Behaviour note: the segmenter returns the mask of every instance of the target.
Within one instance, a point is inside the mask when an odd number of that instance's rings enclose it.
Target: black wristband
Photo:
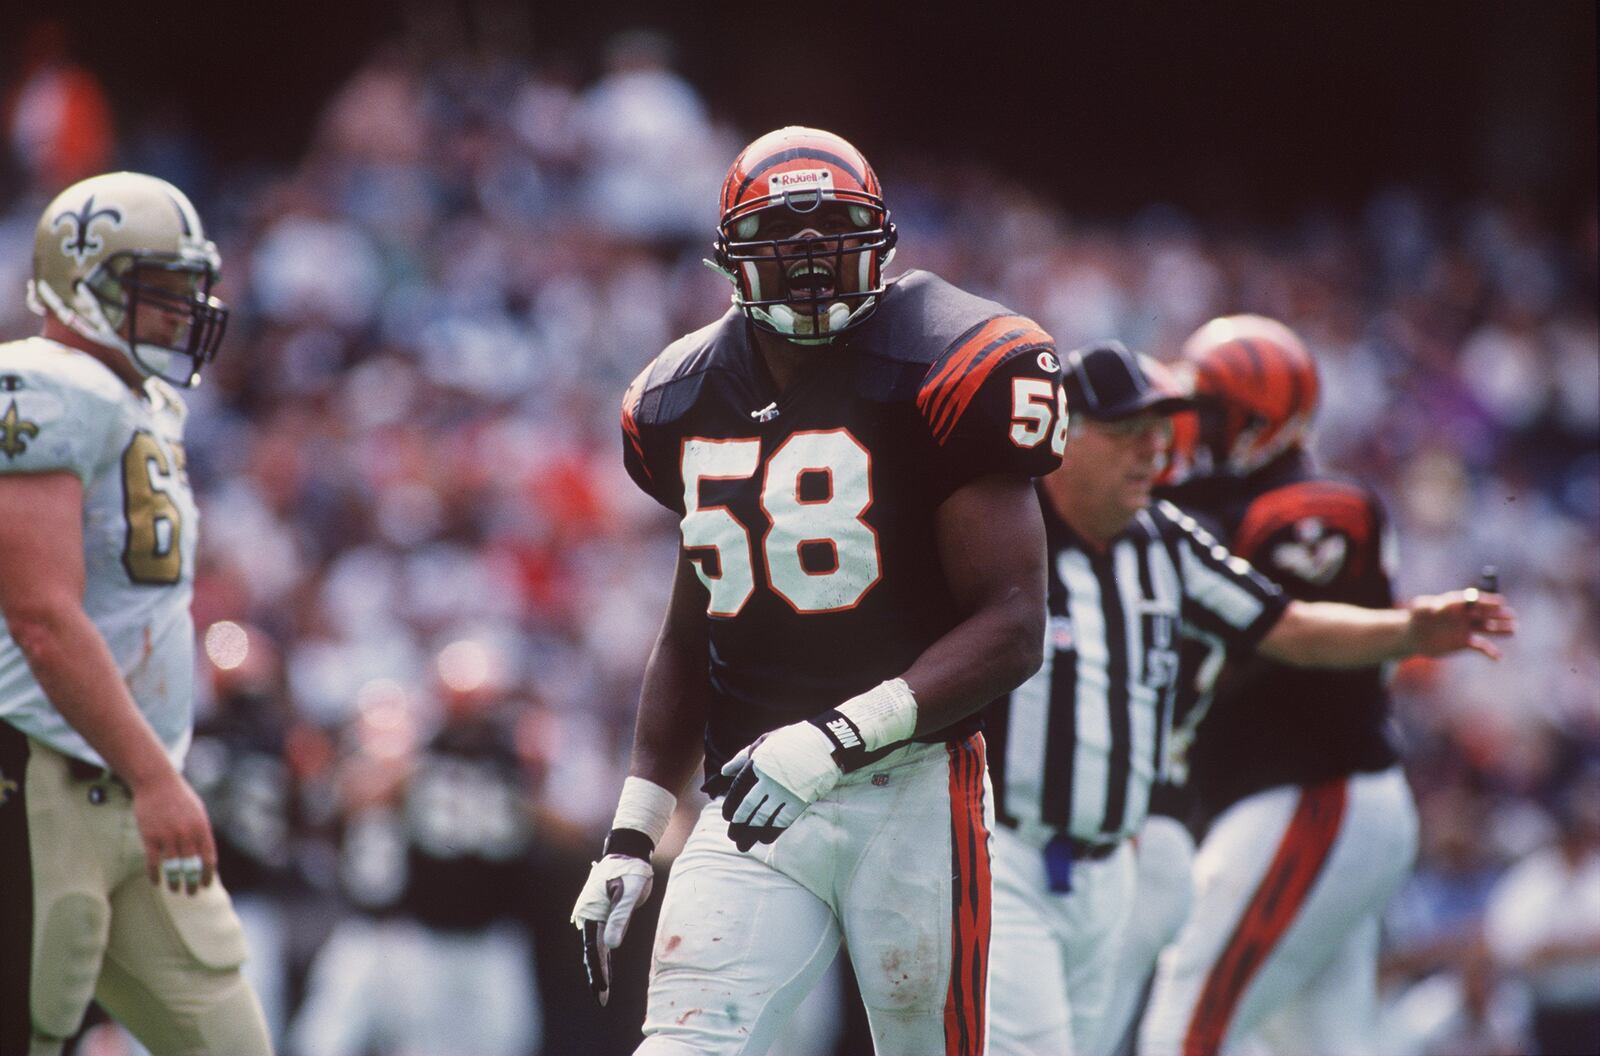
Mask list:
[[[850,773],[869,762],[869,754],[859,728],[851,719],[833,708],[807,720],[822,731],[834,745],[832,753],[834,760],[842,772]]]
[[[603,854],[616,854],[635,857],[649,862],[654,849],[654,843],[644,832],[626,828],[617,828],[610,831],[604,841]]]

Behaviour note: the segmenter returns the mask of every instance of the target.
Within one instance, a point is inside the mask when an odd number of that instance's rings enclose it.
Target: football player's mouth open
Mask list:
[[[821,299],[835,292],[836,287],[833,268],[827,264],[820,261],[811,260],[797,263],[789,269],[786,276],[790,289],[796,293]]]

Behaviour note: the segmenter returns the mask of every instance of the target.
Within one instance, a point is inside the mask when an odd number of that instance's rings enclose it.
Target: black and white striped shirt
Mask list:
[[[1250,650],[1270,630],[1288,602],[1280,590],[1173,505],[1160,501],[1141,511],[1104,553],[1097,552],[1062,521],[1041,493],[1050,551],[1049,618],[1041,671],[992,708],[988,716],[989,758],[1000,820],[1039,846],[1060,832],[1093,844],[1109,844],[1137,831],[1147,813],[1151,783],[1165,772],[1181,633],[1216,636],[1232,650]]]

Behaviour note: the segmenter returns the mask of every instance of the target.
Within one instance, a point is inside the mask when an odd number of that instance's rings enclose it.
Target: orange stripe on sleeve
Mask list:
[[[1032,321],[1020,316],[1006,315],[990,320],[969,336],[950,354],[944,366],[924,382],[918,397],[918,406],[940,444],[948,439],[964,411],[993,369],[1019,345],[1029,343],[1050,344],[1052,339]]]
[[[944,443],[953,433],[956,425],[993,370],[1004,362],[1016,348],[1050,342],[1050,337],[1037,327],[1021,333],[968,370],[952,387],[933,427],[934,434],[940,443]]]
[[[1009,329],[1014,328],[1015,317],[1001,316],[984,323],[950,354],[945,364],[936,374],[925,380],[918,396],[918,405],[926,416],[944,385],[961,374],[980,350]]]
[[[624,395],[621,410],[621,425],[625,435],[644,473],[653,480],[645,455],[642,443],[642,437],[635,417],[635,413],[641,401],[646,384],[654,366],[653,362],[630,383]]]

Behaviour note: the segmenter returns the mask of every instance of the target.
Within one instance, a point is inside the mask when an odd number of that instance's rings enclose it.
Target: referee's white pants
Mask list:
[[[1193,898],[1193,868],[1196,844],[1187,827],[1172,817],[1153,815],[1146,819],[1135,841],[1137,877],[1134,905],[1121,945],[1115,986],[1102,1026],[1098,1049],[1103,1052],[1115,1052],[1120,1041],[1131,1034],[1136,1038],[1138,1014],[1143,1010],[1145,993],[1160,952],[1174,940],[1189,917]]]
[[[1003,826],[995,831],[994,910],[991,980],[991,1051],[997,1056],[1093,1056],[1114,983],[1119,949],[1133,901],[1136,869],[1131,841],[1126,841],[1104,860],[1073,862],[1070,892],[1053,892],[1049,887],[1042,852]]]
[[[1312,786],[1283,786],[1243,799],[1220,816],[1200,846],[1195,865],[1195,903],[1187,924],[1159,960],[1152,1000],[1139,1037],[1141,1056],[1213,1056],[1259,1030],[1278,1056],[1342,1056],[1372,1052],[1377,1005],[1376,972],[1379,915],[1413,865],[1417,843],[1417,817],[1410,791],[1399,766],[1379,773],[1358,774]]]

